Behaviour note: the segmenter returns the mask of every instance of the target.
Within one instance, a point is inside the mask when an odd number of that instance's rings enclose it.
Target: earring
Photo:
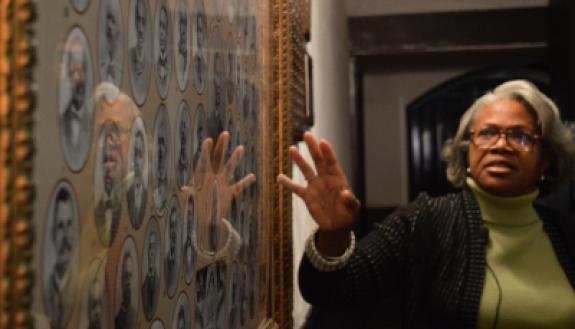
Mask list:
[[[543,173],[540,177],[540,182],[544,182],[546,179],[546,177]]]
[[[471,174],[471,170],[470,167],[467,167],[466,170],[467,174]]]

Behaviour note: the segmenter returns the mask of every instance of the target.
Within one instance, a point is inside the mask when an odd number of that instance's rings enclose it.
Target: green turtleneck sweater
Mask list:
[[[538,194],[537,190],[531,193],[516,197],[500,197],[494,196],[481,189],[472,179],[468,177],[467,184],[473,192],[478,202],[484,223],[489,231],[489,240],[486,252],[486,276],[479,311],[478,328],[524,329],[537,328],[575,328],[575,292],[571,286],[555,254],[549,238],[544,229],[541,221],[532,204]]]

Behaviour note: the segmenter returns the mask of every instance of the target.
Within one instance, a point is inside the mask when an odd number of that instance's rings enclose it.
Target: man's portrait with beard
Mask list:
[[[114,241],[122,210],[121,200],[122,190],[122,149],[118,127],[115,122],[108,120],[102,126],[98,141],[98,148],[96,160],[95,189],[96,200],[94,213],[96,225],[101,242],[108,247]]]
[[[188,329],[191,327],[190,314],[190,306],[189,300],[185,292],[180,293],[176,307],[174,311],[172,323],[172,329]]]
[[[156,84],[161,98],[166,98],[168,91],[169,83],[171,72],[171,53],[172,51],[169,42],[171,35],[171,18],[168,7],[167,0],[161,0],[157,2],[155,18],[155,39],[154,48],[155,68]]]
[[[145,214],[147,202],[148,180],[148,155],[146,139],[146,134],[142,118],[138,117],[134,122],[132,129],[128,156],[129,162],[128,185],[127,198],[129,215],[132,226],[137,230],[141,225]]]
[[[224,323],[223,319],[224,311],[224,304],[225,300],[224,295],[224,291],[225,269],[222,264],[218,263],[217,264],[213,264],[199,271],[198,276],[203,276],[205,290],[201,293],[202,301],[198,300],[198,306],[196,312],[196,328],[217,329],[224,329]]]
[[[152,162],[152,177],[153,195],[155,210],[161,216],[165,210],[170,187],[169,182],[170,156],[170,147],[171,142],[170,135],[170,126],[167,107],[163,104],[161,104],[156,114],[153,141],[154,139],[154,150]]]
[[[64,156],[71,170],[78,171],[83,167],[88,156],[91,144],[93,115],[91,96],[93,85],[92,64],[86,37],[80,28],[75,27],[70,32],[63,47],[60,76],[59,107],[60,134]]]
[[[147,95],[150,79],[151,36],[150,17],[149,12],[148,1],[144,0],[131,0],[130,7],[128,43],[129,45],[129,64],[131,75],[131,81],[134,98],[137,104],[142,105],[145,101]]]
[[[184,264],[185,281],[189,284],[192,282],[193,275],[195,270],[196,248],[196,236],[195,231],[196,223],[196,209],[195,204],[194,197],[191,193],[187,198],[186,209],[184,227],[184,233],[185,235],[183,240]]]
[[[177,117],[177,124],[175,138],[176,164],[176,180],[178,187],[189,185],[190,176],[191,154],[192,138],[190,110],[186,102],[182,101],[180,104]]]
[[[114,314],[114,322],[115,328],[130,329],[136,328],[137,312],[136,314],[139,301],[139,279],[137,270],[138,266],[136,256],[136,249],[134,241],[132,237],[127,237],[122,248],[121,258],[117,268],[116,285],[116,311]]]
[[[74,300],[77,276],[79,227],[76,200],[71,188],[67,181],[61,181],[56,187],[49,206],[44,242],[43,269],[43,292],[47,318],[49,319],[51,328],[56,329],[64,328],[68,322]]]
[[[188,64],[189,60],[190,38],[190,30],[188,6],[188,2],[185,0],[178,0],[175,19],[176,19],[174,38],[176,46],[176,53],[175,60],[178,85],[181,91],[184,91],[187,85],[189,76],[189,66]]]
[[[109,82],[119,87],[122,80],[123,44],[122,23],[121,10],[118,0],[103,0],[100,4],[100,11],[98,37],[98,47],[100,80],[104,82]],[[107,100],[110,101],[114,99],[116,95],[107,95]]]
[[[142,275],[144,278],[142,288],[142,302],[146,319],[151,320],[154,316],[159,298],[160,276],[160,234],[159,225],[154,216],[148,222],[144,244]]]
[[[203,0],[195,0],[194,17],[194,24],[193,45],[192,49],[193,53],[193,62],[195,86],[198,93],[202,93],[205,83],[207,72],[207,61],[206,57],[207,49],[207,18],[204,9]]]
[[[198,103],[196,108],[195,115],[193,134],[194,138],[192,150],[192,165],[193,171],[197,171],[199,169],[198,166],[199,160],[201,153],[201,147],[203,142],[207,137],[207,128],[206,116],[204,106],[202,103]],[[197,175],[199,182],[196,182],[200,187],[203,179],[204,172],[196,172],[195,175]]]
[[[164,248],[165,252],[164,257],[164,272],[165,284],[168,296],[173,297],[175,294],[178,283],[178,274],[180,270],[181,248],[181,227],[180,208],[178,199],[175,195],[171,198],[169,210],[167,217],[164,240]]]

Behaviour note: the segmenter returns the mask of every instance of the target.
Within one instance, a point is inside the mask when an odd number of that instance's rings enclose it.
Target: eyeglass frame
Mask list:
[[[507,129],[505,130],[492,127],[483,128],[478,130],[472,129],[469,130],[469,141],[473,144],[480,149],[488,149],[497,144],[503,134],[506,144],[510,146],[513,150],[523,152],[528,152],[532,151],[532,147],[539,141],[542,139],[542,135],[537,133],[531,133],[527,132],[517,129]],[[479,145],[475,142],[474,133],[485,129],[492,129],[498,131],[498,135],[496,139],[491,144],[482,146]],[[526,148],[520,148],[514,147],[514,144],[510,143],[508,138],[510,133],[516,132],[520,131],[527,136],[533,140],[533,143]]]

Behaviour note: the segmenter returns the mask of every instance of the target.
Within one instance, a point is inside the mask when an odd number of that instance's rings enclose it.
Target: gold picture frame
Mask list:
[[[86,314],[80,309],[91,300],[88,291],[104,291],[107,295],[105,322],[111,327],[119,321],[125,273],[142,276],[135,293],[143,289],[144,265],[155,262],[144,257],[144,250],[154,249],[147,227],[153,221],[159,222],[155,239],[172,241],[171,214],[190,210],[190,197],[179,189],[178,178],[172,178],[167,194],[161,197],[161,183],[150,174],[145,209],[139,216],[127,194],[134,178],[128,174],[136,163],[133,157],[142,152],[136,142],[140,130],[148,146],[144,158],[149,171],[161,172],[162,165],[153,160],[159,149],[160,141],[186,130],[186,113],[195,112],[191,124],[213,132],[211,113],[221,102],[210,98],[210,87],[201,84],[217,84],[214,72],[224,68],[223,79],[235,89],[222,97],[230,97],[225,110],[239,110],[239,97],[248,97],[256,118],[238,134],[248,159],[259,175],[257,181],[235,203],[246,204],[258,224],[248,229],[256,246],[249,259],[227,258],[219,254],[227,241],[206,238],[213,231],[199,223],[194,249],[208,253],[195,260],[197,267],[189,284],[183,268],[176,272],[177,285],[172,293],[167,279],[160,284],[158,308],[149,317],[138,299],[132,326],[154,326],[158,320],[166,327],[181,319],[173,310],[191,308],[191,313],[181,316],[187,321],[197,321],[199,299],[212,296],[194,280],[215,280],[215,287],[223,286],[225,328],[231,327],[231,286],[237,268],[246,268],[244,279],[252,280],[251,317],[242,327],[275,328],[292,328],[292,272],[291,195],[275,184],[276,174],[292,172],[286,150],[294,141],[294,117],[305,103],[304,28],[310,16],[300,9],[305,0],[240,1],[234,9],[227,1],[179,0],[140,0],[122,1],[119,6],[112,0],[56,0],[52,1],[6,0],[0,4],[0,216],[0,310],[0,328],[72,328],[86,325]],[[78,264],[69,314],[53,316],[53,305],[49,306],[48,268],[57,268],[59,254],[44,254],[57,242],[48,242],[57,232],[61,195],[74,203],[71,216],[78,222],[69,227],[78,232],[75,241],[78,251],[71,253],[70,259]],[[139,41],[138,18],[141,10],[148,11],[143,39],[154,40],[166,37],[174,53],[178,51],[176,34],[195,22],[200,29],[199,11],[206,11],[207,52],[202,54],[199,30],[190,32],[189,61],[204,56],[206,71],[185,72],[186,60],[171,54],[169,85],[161,85],[166,72],[152,72],[160,62],[137,66],[137,56],[130,52]],[[226,205],[232,197],[228,177],[218,174],[197,175],[197,166],[190,176],[196,187],[193,203],[195,220],[200,223],[211,209],[232,216]],[[89,66],[92,72],[83,71],[83,88],[95,93],[89,95],[92,122],[87,126],[73,124],[66,133],[62,114],[80,89],[62,92],[73,84],[75,74]],[[113,185],[122,189],[118,211],[107,211],[98,225],[98,204],[114,174],[107,170],[115,146],[126,152],[119,164],[122,180]],[[101,45],[122,34],[123,58],[101,60],[114,44]],[[162,1],[167,3],[172,32],[156,32],[165,22],[159,13]],[[159,40],[142,45],[154,58],[163,46]],[[177,23],[180,1],[184,1],[190,24]],[[167,108],[169,130],[156,118],[163,103]],[[133,114],[126,129],[117,114],[127,111]],[[166,261],[171,245],[165,242],[159,260]],[[198,155],[190,162],[202,163],[202,144],[196,143]],[[133,75],[149,69],[147,82]],[[122,94],[128,96],[123,108],[115,108]],[[217,56],[226,57],[224,67],[216,66]],[[176,158],[174,154],[166,163],[176,169]],[[237,67],[240,62],[247,67],[243,77]],[[125,259],[137,260],[136,270],[127,270],[134,265]],[[240,251],[244,237],[238,228]],[[88,62],[78,66],[76,56]],[[230,217],[229,226],[236,229],[234,219]],[[80,142],[69,141],[67,136],[75,136]],[[226,234],[220,225],[215,234]],[[168,142],[172,150],[181,144]],[[145,1],[148,8],[140,7],[138,1]],[[231,131],[232,143],[240,144]],[[88,78],[93,80],[91,87],[84,84]],[[258,95],[245,96],[250,90]],[[70,81],[63,83],[64,73]]]

